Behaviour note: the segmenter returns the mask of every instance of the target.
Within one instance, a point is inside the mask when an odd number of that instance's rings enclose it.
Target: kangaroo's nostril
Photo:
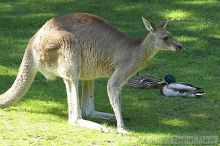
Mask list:
[[[182,49],[182,45],[178,45],[178,47],[177,45],[178,49]]]

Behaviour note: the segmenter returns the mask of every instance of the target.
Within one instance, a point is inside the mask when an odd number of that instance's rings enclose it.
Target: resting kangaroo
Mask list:
[[[168,21],[161,21],[157,26],[143,18],[142,17],[146,29],[150,31],[148,35],[142,39],[127,37],[109,24],[103,19],[93,15],[84,13],[74,13],[54,18],[46,22],[30,40],[28,44],[16,79],[10,89],[1,95],[0,96],[0,107],[5,108],[17,101],[25,94],[30,87],[38,70],[40,72],[49,80],[54,80],[58,76],[63,78],[66,88],[68,100],[68,121],[74,124],[99,130],[108,130],[99,124],[82,119],[82,116],[86,116],[94,118],[111,119],[116,117],[117,125],[117,132],[124,134],[125,132],[121,111],[120,90],[123,84],[132,76],[144,67],[155,53],[159,50],[169,50],[176,51],[181,49],[182,45],[169,32],[164,29]],[[107,84],[107,91],[110,102],[114,112],[114,115],[112,114],[94,111],[94,80],[102,77],[110,77]],[[80,104],[78,90],[78,83],[81,79],[83,84],[82,105],[80,110]]]

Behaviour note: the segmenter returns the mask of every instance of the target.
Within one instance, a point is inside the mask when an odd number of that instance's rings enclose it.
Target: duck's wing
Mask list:
[[[191,88],[195,90],[192,91],[199,93],[205,93],[203,89],[203,88],[193,86],[193,85],[186,83],[182,83],[180,84],[185,85],[189,87],[193,87]]]
[[[177,88],[175,87],[170,84],[169,85],[165,85],[162,89],[162,91],[163,95],[168,96],[187,96],[188,95],[188,91],[186,92],[187,91],[179,88]]]
[[[176,91],[183,91],[181,92],[186,91],[187,92],[192,91],[197,89],[197,88],[189,84],[175,83],[171,83],[173,84],[169,84],[168,87],[168,88],[172,89]]]
[[[173,91],[177,92],[186,96],[193,96],[191,97],[195,96],[199,96],[204,94],[204,92],[202,88],[194,87],[193,85],[184,83],[173,83],[168,85],[167,85],[169,89],[173,90]]]

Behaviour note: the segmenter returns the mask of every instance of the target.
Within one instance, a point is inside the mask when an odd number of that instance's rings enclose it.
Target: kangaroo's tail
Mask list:
[[[33,55],[30,48],[27,48],[24,54],[22,62],[20,66],[18,74],[16,79],[11,87],[4,93],[0,95],[0,108],[5,108],[17,101],[24,96],[25,93],[27,92],[31,85],[34,79],[37,72],[34,65]]]

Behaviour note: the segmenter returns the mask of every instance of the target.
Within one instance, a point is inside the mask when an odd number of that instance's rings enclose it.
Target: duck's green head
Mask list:
[[[165,76],[165,80],[168,84],[175,83],[176,83],[176,79],[175,78],[172,74],[169,74]]]

